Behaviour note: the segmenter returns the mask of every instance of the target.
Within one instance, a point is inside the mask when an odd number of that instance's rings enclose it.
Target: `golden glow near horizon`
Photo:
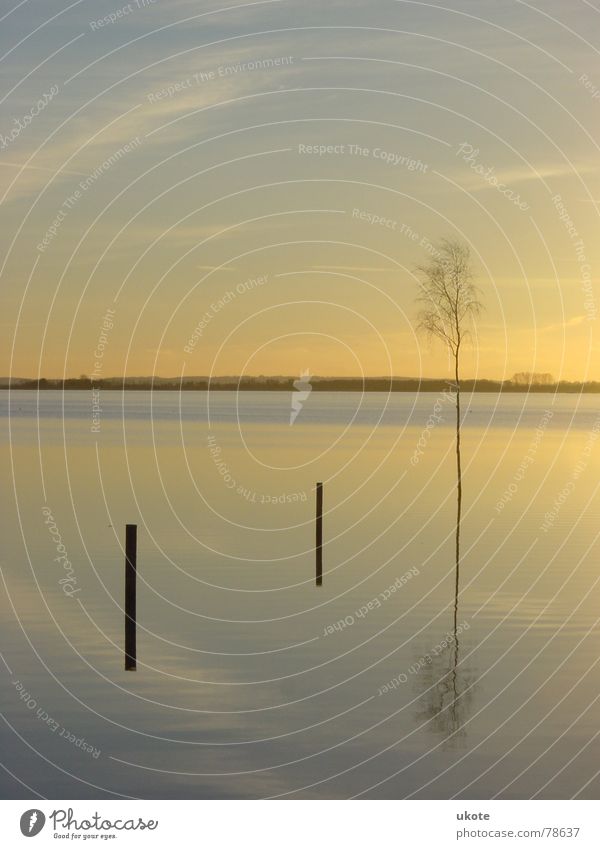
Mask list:
[[[416,265],[426,260],[440,236],[458,236],[470,245],[485,308],[463,361],[463,375],[505,379],[518,371],[542,371],[567,380],[600,379],[595,332],[598,319],[600,78],[596,52],[585,40],[586,29],[598,23],[594,9],[551,1],[540,11],[525,5],[456,2],[451,9],[400,2],[383,8],[375,21],[369,4],[264,2],[220,12],[218,3],[170,2],[80,5],[59,14],[4,58],[4,99],[0,114],[0,193],[3,216],[2,276],[4,297],[1,374],[14,376],[270,374],[445,376],[450,372],[444,348],[415,336]],[[4,49],[19,43],[24,22],[15,12],[2,22]],[[27,33],[52,16],[42,7],[28,10]]]

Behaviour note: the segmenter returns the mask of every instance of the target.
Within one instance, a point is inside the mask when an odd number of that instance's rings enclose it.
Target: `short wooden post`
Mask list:
[[[323,501],[323,486],[322,482],[317,482],[316,487],[316,586],[322,586],[322,523]]]
[[[126,555],[125,566],[125,671],[136,671],[136,588],[137,566],[137,525],[126,524],[126,538],[125,551]]]

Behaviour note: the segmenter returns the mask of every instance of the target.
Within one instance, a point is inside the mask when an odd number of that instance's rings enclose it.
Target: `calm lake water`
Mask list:
[[[463,491],[459,593],[455,612],[456,487],[453,401],[434,394],[311,393],[304,401],[292,426],[290,393],[101,392],[94,421],[91,392],[1,392],[4,535],[2,565],[2,752],[13,773],[1,777],[3,797],[98,798],[414,797],[419,798],[598,798],[600,794],[600,497],[599,396],[477,395],[464,397],[462,443]],[[138,524],[138,670],[123,671],[124,524]],[[315,587],[315,481],[324,482],[324,586]]]

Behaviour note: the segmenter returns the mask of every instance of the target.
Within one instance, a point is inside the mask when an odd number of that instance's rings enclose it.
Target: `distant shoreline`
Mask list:
[[[100,390],[127,391],[234,391],[254,392],[275,391],[294,392],[295,377],[271,378],[216,378],[210,381],[206,378],[187,378],[183,381],[168,378],[144,379],[110,378],[97,380],[85,379],[64,379],[16,380],[0,383],[0,389],[54,391],[77,390],[96,391]],[[310,384],[314,392],[382,392],[441,393],[453,391],[453,382],[441,379],[391,378],[327,378],[312,378]],[[552,384],[521,384],[510,381],[482,380],[461,380],[461,391],[467,393],[502,393],[591,394],[600,393],[600,382],[575,382],[563,381]]]

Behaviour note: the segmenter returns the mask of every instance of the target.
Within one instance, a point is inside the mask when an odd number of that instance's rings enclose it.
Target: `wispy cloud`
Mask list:
[[[561,331],[580,326],[584,324],[589,324],[589,318],[585,315],[578,315],[564,321],[552,323],[544,326],[538,329],[538,333],[544,333]]]

